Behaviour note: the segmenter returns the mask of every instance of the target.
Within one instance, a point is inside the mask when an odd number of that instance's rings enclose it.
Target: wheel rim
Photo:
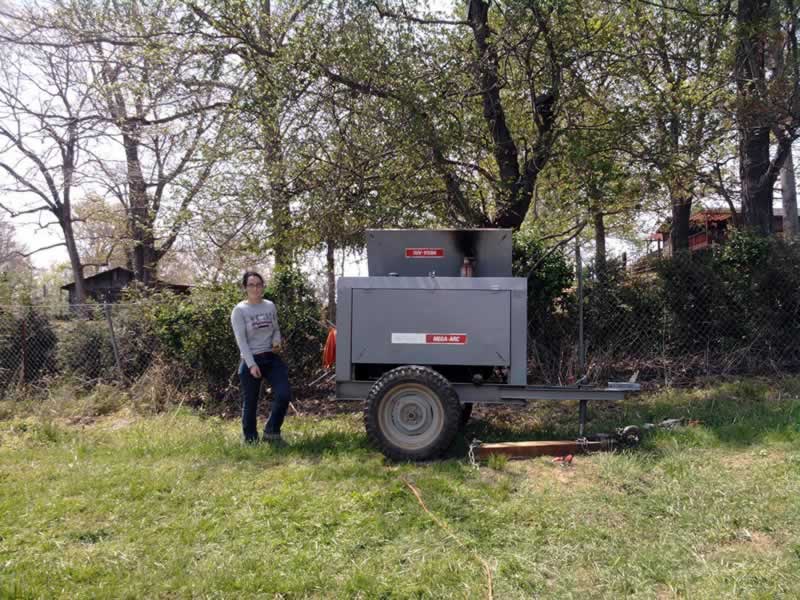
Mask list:
[[[378,417],[381,432],[391,444],[406,450],[414,450],[424,448],[435,442],[444,429],[444,407],[438,395],[425,386],[417,384],[408,383],[395,386],[385,395],[380,407]]]

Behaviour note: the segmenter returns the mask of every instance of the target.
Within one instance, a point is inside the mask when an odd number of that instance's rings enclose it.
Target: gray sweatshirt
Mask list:
[[[260,304],[250,304],[245,300],[236,305],[231,314],[231,322],[238,347],[242,358],[250,369],[255,363],[254,354],[272,351],[274,344],[280,343],[281,337],[277,317],[277,312],[274,303],[264,299]]]

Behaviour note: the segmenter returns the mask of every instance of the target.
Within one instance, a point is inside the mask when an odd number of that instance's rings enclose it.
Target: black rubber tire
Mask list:
[[[473,409],[473,403],[464,403],[461,407],[461,412],[459,424],[459,431],[463,431],[468,423]]]
[[[364,419],[368,439],[388,458],[398,461],[423,461],[437,458],[449,447],[457,433],[462,413],[462,408],[455,391],[447,379],[437,372],[427,367],[410,365],[398,367],[382,375],[372,387],[367,397]],[[420,433],[420,443],[413,443],[414,435],[408,435],[402,431],[404,424],[394,422],[405,412],[410,414],[408,423],[412,428],[416,425],[418,412],[422,414],[424,424],[429,418],[432,425]],[[402,404],[404,393],[412,399],[406,404]],[[409,444],[403,444],[403,439],[409,439]],[[386,417],[390,412],[391,418],[388,423]]]
[[[624,447],[631,448],[637,447],[640,443],[642,434],[640,428],[636,426],[628,426],[621,430],[620,436],[621,442]]]

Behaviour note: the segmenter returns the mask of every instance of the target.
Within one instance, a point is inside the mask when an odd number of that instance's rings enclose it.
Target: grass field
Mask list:
[[[113,403],[85,402],[69,407],[0,402],[0,598],[487,598],[525,598],[799,598],[800,587],[800,379],[771,383],[745,381],[689,392],[662,392],[593,413],[592,429],[684,416],[702,420],[701,425],[654,433],[637,452],[580,456],[568,470],[545,458],[523,461],[495,460],[476,471],[464,458],[464,439],[447,460],[423,465],[391,464],[367,446],[359,416],[293,417],[286,422],[287,448],[247,447],[240,444],[238,422],[198,415],[182,409],[158,415],[143,415]],[[575,407],[543,406],[527,412],[483,415],[466,433],[484,440],[575,436]]]

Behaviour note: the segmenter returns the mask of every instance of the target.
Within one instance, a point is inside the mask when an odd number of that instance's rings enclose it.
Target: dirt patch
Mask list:
[[[770,536],[761,532],[756,531],[754,532],[746,532],[743,534],[747,537],[741,542],[747,544],[749,548],[759,552],[766,553],[773,552],[778,550],[778,543]]]
[[[599,474],[599,467],[591,461],[590,456],[576,456],[570,466],[563,466],[559,463],[553,463],[551,457],[545,457],[527,460],[513,461],[509,463],[508,470],[527,479],[531,486],[535,488],[541,488],[552,484],[558,487],[579,489],[596,485],[600,481]]]
[[[763,532],[745,529],[741,529],[736,531],[730,540],[723,543],[718,546],[703,553],[713,559],[719,559],[727,557],[732,554],[738,554],[745,553],[749,555],[770,555],[780,553],[781,549],[780,543],[774,538],[768,534]]]
[[[129,427],[134,423],[135,419],[127,416],[124,416],[117,418],[110,421],[108,427],[109,430],[114,431]]]
[[[85,427],[93,425],[97,421],[97,417],[85,415],[79,415],[77,416],[69,417],[65,419],[65,423],[70,426],[77,427]]]
[[[661,584],[656,589],[656,600],[671,600],[680,596],[674,591]]]
[[[718,459],[721,465],[732,470],[751,470],[755,467],[762,466],[771,462],[781,462],[787,459],[786,453],[778,450],[770,449],[757,452],[744,452],[721,455]]]

